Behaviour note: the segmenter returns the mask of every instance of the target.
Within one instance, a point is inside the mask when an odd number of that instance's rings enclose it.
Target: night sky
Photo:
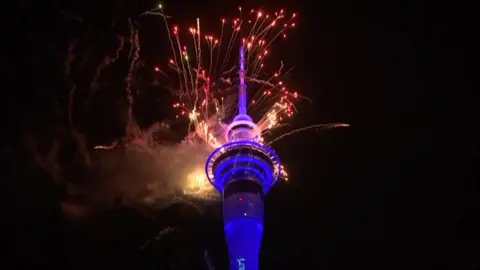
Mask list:
[[[263,269],[479,269],[478,225],[475,221],[475,198],[478,191],[473,162],[476,155],[474,103],[468,92],[467,61],[473,55],[466,50],[472,34],[467,28],[474,23],[468,8],[444,1],[432,4],[421,1],[340,1],[290,1],[248,1],[244,6],[273,10],[281,8],[298,12],[297,30],[293,32],[275,57],[295,66],[292,79],[294,85],[314,103],[302,103],[299,115],[291,122],[296,128],[318,123],[347,122],[352,127],[325,131],[313,130],[287,137],[273,146],[289,170],[289,183],[278,183],[266,197],[265,231],[260,262]],[[65,130],[56,126],[68,126],[64,106],[68,102],[69,80],[63,74],[62,58],[67,54],[69,40],[82,39],[80,58],[85,57],[85,62],[73,71],[77,85],[86,89],[98,63],[89,60],[113,49],[106,40],[128,34],[128,16],[133,19],[140,35],[142,68],[138,70],[144,80],[138,88],[148,88],[154,66],[165,62],[170,53],[163,22],[157,18],[139,18],[138,14],[157,5],[155,1],[49,1],[40,3],[26,0],[15,2],[6,18],[7,31],[4,35],[4,81],[2,94],[4,105],[1,153],[2,163],[2,229],[7,252],[1,256],[2,269],[80,269],[102,267],[109,269],[205,269],[204,250],[208,252],[216,269],[227,269],[227,256],[219,204],[197,203],[203,211],[203,216],[191,206],[176,204],[166,209],[142,211],[117,202],[113,208],[80,221],[67,218],[62,211],[61,202],[70,199],[65,184],[56,182],[47,171],[31,166],[31,156],[21,142],[27,128],[29,134],[48,145],[51,139],[43,132],[48,129],[63,134]],[[99,90],[98,99],[89,109],[75,108],[80,130],[87,136],[87,148],[125,135],[119,114],[126,68],[120,63],[105,74],[106,87]],[[197,18],[215,18],[235,12],[238,3],[219,3],[215,1],[179,1],[164,2],[168,13],[180,22]],[[171,118],[171,97],[163,95],[156,104],[147,95],[140,99],[133,110],[141,126]],[[76,171],[77,178],[70,181],[89,181],[89,176],[76,165],[75,153],[78,149],[73,139],[63,148],[60,163]],[[167,227],[180,229],[142,249],[143,244]],[[178,124],[173,139],[179,139],[185,126]],[[84,21],[83,26],[71,27],[74,17]]]

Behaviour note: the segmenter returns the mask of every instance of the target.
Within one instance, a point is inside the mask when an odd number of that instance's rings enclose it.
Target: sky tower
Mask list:
[[[209,180],[223,195],[223,206],[224,228],[230,258],[230,270],[257,270],[263,229],[264,206],[263,201],[264,196],[277,180],[280,173],[280,160],[274,151],[268,147],[259,143],[261,131],[247,114],[247,101],[244,64],[244,49],[243,44],[240,49],[240,67],[239,74],[240,78],[238,100],[238,114],[227,128],[227,143],[216,149],[211,153],[206,162],[206,173]]]

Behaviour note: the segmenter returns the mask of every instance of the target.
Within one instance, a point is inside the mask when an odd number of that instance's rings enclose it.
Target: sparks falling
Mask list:
[[[167,30],[172,55],[165,65],[161,64],[153,68],[160,76],[169,78],[171,89],[178,101],[171,105],[177,113],[176,118],[189,120],[189,130],[185,140],[189,142],[202,141],[211,148],[217,148],[227,141],[226,130],[237,110],[238,87],[241,79],[246,84],[249,102],[246,107],[249,115],[255,120],[261,134],[260,143],[271,144],[287,136],[309,129],[324,129],[349,126],[343,123],[319,124],[292,130],[272,132],[278,128],[287,124],[288,119],[297,113],[296,107],[301,99],[306,99],[298,91],[290,88],[287,80],[291,69],[285,67],[283,61],[274,61],[270,58],[278,41],[286,39],[290,31],[296,27],[296,14],[281,10],[272,13],[253,9],[248,12],[238,9],[238,16],[229,18],[220,18],[217,27],[213,29],[202,29],[201,21],[198,17],[190,27],[179,26],[170,24],[170,17],[165,15],[163,8],[159,7],[146,12],[142,15],[156,15],[162,18]],[[187,171],[180,178],[175,180],[182,187],[184,194],[201,198],[210,199],[216,194],[203,171],[203,160],[195,166],[180,165]],[[125,145],[133,144],[141,146],[160,160],[164,157],[161,151],[155,151],[155,146],[150,144],[150,132],[132,132],[140,129],[129,128],[127,134],[135,134],[126,139]],[[239,47],[244,47],[244,68],[239,69]],[[288,174],[282,166],[280,173],[281,179],[288,180]],[[112,146],[98,146],[94,148],[107,150],[117,147],[115,142]],[[129,84],[127,88],[128,103],[131,108],[132,102]],[[163,185],[155,186],[156,182],[148,187],[153,190],[164,189]],[[133,117],[129,117],[129,123],[135,123]],[[134,56],[138,57],[139,46]],[[220,34],[209,34],[211,30]]]
[[[240,7],[238,16],[233,18],[220,18],[218,27],[219,35],[205,34],[201,26],[201,21],[197,18],[195,24],[188,28],[182,28],[176,25],[170,25],[161,6],[147,13],[162,16],[169,32],[169,38],[172,51],[172,57],[168,62],[169,68],[174,71],[177,83],[174,87],[178,101],[172,106],[178,111],[177,118],[188,118],[191,129],[198,138],[215,148],[226,142],[225,133],[225,125],[236,110],[237,87],[239,80],[238,48],[243,45],[245,49],[245,73],[242,77],[245,81],[249,90],[249,97],[248,112],[257,120],[257,124],[261,130],[263,135],[280,126],[296,112],[295,104],[301,97],[298,92],[289,88],[284,81],[289,72],[284,70],[284,66],[282,61],[276,64],[268,59],[275,41],[286,38],[289,31],[295,28],[296,13],[287,14],[283,9],[273,13],[253,9],[245,14]]]

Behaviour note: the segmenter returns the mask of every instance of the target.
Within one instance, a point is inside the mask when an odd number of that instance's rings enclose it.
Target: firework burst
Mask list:
[[[296,111],[295,104],[301,97],[298,92],[289,88],[286,82],[290,70],[286,70],[282,61],[277,64],[271,63],[268,59],[271,54],[272,46],[276,40],[286,38],[289,31],[295,28],[296,13],[287,14],[283,9],[272,13],[254,9],[244,12],[240,6],[238,10],[238,16],[230,18],[225,17],[220,19],[217,29],[220,35],[206,34],[201,27],[201,21],[197,18],[196,23],[190,27],[184,28],[170,24],[161,6],[146,13],[159,16],[163,18],[169,32],[170,43],[173,55],[168,64],[171,71],[175,73],[177,83],[173,87],[178,100],[173,106],[178,111],[177,118],[188,118],[190,124],[190,130],[200,139],[215,148],[226,142],[225,126],[236,111],[239,67],[238,62],[238,48],[243,45],[245,49],[245,72],[244,76],[248,89],[250,103],[248,105],[249,114],[257,119],[256,123],[263,134],[282,125],[285,119],[290,118]],[[170,72],[156,69],[165,76]]]
[[[286,39],[289,32],[296,27],[296,13],[288,13],[282,9],[273,13],[257,9],[252,9],[246,12],[239,6],[237,16],[220,18],[215,29],[203,29],[199,18],[189,27],[170,24],[170,17],[165,14],[163,8],[159,7],[146,12],[142,15],[156,15],[162,18],[167,30],[172,56],[167,61],[167,69],[154,66],[154,71],[169,79],[171,89],[177,100],[172,106],[177,111],[176,119],[187,119],[189,123],[189,131],[186,137],[187,142],[202,141],[211,148],[216,148],[227,142],[227,127],[237,112],[238,85],[243,78],[248,90],[248,115],[252,116],[261,133],[260,143],[270,144],[297,132],[315,128],[325,129],[349,126],[341,123],[313,125],[274,135],[273,130],[287,124],[287,120],[297,113],[296,106],[301,99],[306,99],[297,91],[288,87],[288,78],[292,69],[286,68],[281,60],[276,62],[271,59],[272,49],[278,40]],[[209,183],[203,171],[203,166],[194,166],[184,177],[182,187],[186,195],[207,198],[215,197],[215,191]],[[241,46],[244,50],[244,73],[240,77],[239,56],[238,52]],[[287,180],[288,174],[282,166],[280,174],[282,179]],[[109,149],[115,146],[107,147],[97,146],[97,149]],[[220,33],[218,35],[210,34],[210,30]]]

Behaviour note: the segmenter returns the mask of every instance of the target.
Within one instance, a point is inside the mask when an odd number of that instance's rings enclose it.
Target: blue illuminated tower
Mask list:
[[[277,180],[280,172],[280,160],[273,150],[259,142],[261,132],[257,126],[247,114],[247,99],[245,81],[244,58],[244,50],[243,45],[240,49],[240,69],[239,74],[240,78],[238,100],[239,112],[227,129],[227,143],[214,150],[206,161],[206,173],[209,180],[223,195],[223,205],[224,229],[230,257],[230,270],[257,270],[263,229],[264,206],[263,201],[264,196]]]

